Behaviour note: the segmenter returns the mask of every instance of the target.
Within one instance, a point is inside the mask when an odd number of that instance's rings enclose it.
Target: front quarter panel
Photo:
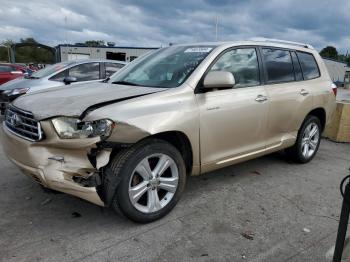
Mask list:
[[[199,165],[199,113],[193,90],[193,89],[185,85],[183,86],[129,100],[105,106],[97,109],[89,113],[83,120],[89,121],[107,118],[116,122],[116,126],[107,141],[117,143],[135,143],[146,137],[168,131],[178,131],[184,133],[188,138],[191,144],[193,153],[193,165]]]

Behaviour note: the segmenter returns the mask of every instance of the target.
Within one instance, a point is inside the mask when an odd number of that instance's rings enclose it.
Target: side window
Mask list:
[[[2,65],[0,65],[0,73],[11,72],[12,71],[10,66]]]
[[[67,70],[65,70],[51,77],[49,80],[63,82],[63,81],[66,76]]]
[[[298,58],[295,52],[291,52],[291,53],[293,64],[295,76],[295,80],[299,81],[304,79],[303,78],[303,77],[299,61],[298,62]]]
[[[263,48],[262,51],[267,73],[267,81],[270,83],[286,82],[290,81],[294,81],[294,77],[293,66],[290,53],[289,51],[276,49]]]
[[[69,76],[76,77],[77,79],[77,81],[87,81],[96,80],[100,79],[100,67],[99,63],[87,63],[79,65],[78,65],[69,69]]]
[[[306,80],[313,79],[319,77],[320,75],[320,73],[315,59],[313,55],[308,53],[301,52],[297,52],[297,53],[301,66],[305,81]]]
[[[234,75],[236,83],[235,87],[245,87],[259,85],[260,83],[259,72],[259,68],[257,56],[255,48],[244,48],[240,49],[234,49],[227,52],[220,57],[211,68],[211,71],[226,71],[230,72]]]
[[[119,70],[119,69],[123,67],[123,65],[122,64],[112,63],[105,63],[106,77],[106,78],[109,77]]]

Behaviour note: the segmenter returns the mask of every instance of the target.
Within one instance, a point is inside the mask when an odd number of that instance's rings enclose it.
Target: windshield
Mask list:
[[[172,88],[181,85],[204,59],[214,48],[216,46],[172,46],[158,50],[151,54],[146,56],[138,61],[132,63],[111,78],[110,82],[118,84],[126,84],[139,86],[160,87]]]
[[[51,65],[47,66],[44,68],[36,72],[31,75],[32,78],[42,78],[50,75],[54,73],[59,71],[69,65],[73,63],[71,62],[61,62],[63,63],[58,63]]]

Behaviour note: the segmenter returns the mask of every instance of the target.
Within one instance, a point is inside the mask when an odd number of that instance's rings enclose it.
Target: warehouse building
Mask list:
[[[350,84],[350,68],[346,63],[339,61],[327,58],[323,58],[324,61],[330,75],[333,81],[333,82],[337,83],[338,86],[349,86]]]
[[[157,49],[159,48],[143,47],[126,47],[108,46],[90,47],[83,45],[58,45],[56,48],[57,61],[67,61],[81,59],[108,59],[129,62],[142,55],[153,50]]]

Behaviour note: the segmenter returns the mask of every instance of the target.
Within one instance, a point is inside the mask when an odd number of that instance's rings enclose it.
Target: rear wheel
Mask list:
[[[295,145],[290,148],[286,149],[286,152],[290,158],[296,162],[301,163],[306,163],[312,160],[316,154],[318,150],[320,144],[321,138],[321,127],[320,120],[314,116],[310,115],[307,116],[300,129],[298,133],[297,141],[296,141]]]
[[[150,222],[165,216],[175,206],[181,195],[185,186],[186,174],[185,165],[181,155],[175,147],[165,141],[154,139],[149,139],[128,149],[122,154],[116,157],[113,161],[112,167],[120,166],[114,169],[114,175],[122,177],[118,186],[111,206],[116,210],[121,212],[133,221],[143,223]]]

